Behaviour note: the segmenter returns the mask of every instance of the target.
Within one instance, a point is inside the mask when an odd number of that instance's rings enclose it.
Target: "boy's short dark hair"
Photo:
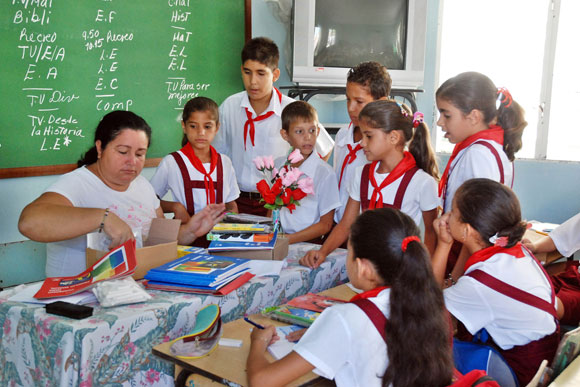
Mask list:
[[[279,56],[279,51],[277,46],[271,39],[264,37],[257,37],[248,41],[244,46],[241,54],[242,64],[249,60],[253,60],[261,63],[269,67],[272,71],[278,68]]]
[[[314,107],[307,102],[303,101],[295,101],[286,106],[283,110],[281,115],[282,127],[286,131],[290,130],[290,126],[298,119],[302,119],[306,121],[315,121],[318,125],[318,116],[316,111]]]
[[[350,82],[357,83],[368,88],[372,97],[376,100],[385,97],[389,97],[391,89],[392,81],[391,77],[386,67],[375,61],[371,61],[367,62],[363,62],[354,67],[349,70],[347,78],[347,83]]]

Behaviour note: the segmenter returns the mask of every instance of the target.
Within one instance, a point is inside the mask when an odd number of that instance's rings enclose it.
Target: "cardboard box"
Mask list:
[[[250,259],[265,260],[282,260],[287,257],[289,249],[289,242],[288,238],[278,237],[275,244],[274,249],[270,250],[235,250],[215,252],[209,252],[213,255],[217,255],[235,257]]]
[[[136,254],[137,266],[132,278],[137,279],[142,279],[150,269],[154,268],[171,261],[177,259],[177,238],[181,222],[175,219],[156,218],[152,220],[148,238],[144,243],[144,247],[137,249]],[[86,253],[86,260],[87,268],[91,266],[107,252],[87,248]]]

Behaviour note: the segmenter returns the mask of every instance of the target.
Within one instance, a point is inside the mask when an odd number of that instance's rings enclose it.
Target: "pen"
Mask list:
[[[259,329],[263,329],[265,328],[261,325],[254,322],[247,317],[244,317],[244,320]]]

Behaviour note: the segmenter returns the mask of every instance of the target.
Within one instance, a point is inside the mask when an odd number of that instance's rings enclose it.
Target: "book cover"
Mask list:
[[[309,327],[320,314],[321,313],[286,305],[277,306],[266,308],[262,311],[262,313],[272,319],[279,321],[285,322],[291,324],[299,325],[303,327]]]
[[[304,295],[297,297],[291,300],[287,303],[288,305],[316,312],[321,312],[328,307],[337,304],[341,304],[346,301],[313,293],[309,293]]]
[[[216,252],[220,251],[239,250],[270,250],[274,249],[276,243],[277,237],[277,231],[275,231],[272,236],[272,239],[268,242],[232,242],[219,240],[217,241],[211,241],[207,251],[212,251]]]
[[[85,271],[76,276],[70,277],[54,277],[46,278],[38,291],[33,297],[40,299],[47,298],[62,297],[78,293],[91,287],[96,283],[104,280],[124,277],[130,275],[134,272],[136,267],[135,240],[130,240],[113,249]]]

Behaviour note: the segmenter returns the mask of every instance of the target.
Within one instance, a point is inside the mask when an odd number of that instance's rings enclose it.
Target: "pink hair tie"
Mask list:
[[[405,237],[402,241],[401,247],[403,252],[406,252],[408,245],[410,242],[415,241],[420,242],[420,238],[417,236],[407,236],[409,237]]]
[[[509,240],[510,239],[506,236],[499,237],[497,233],[496,234],[489,238],[490,243],[497,247],[503,247],[507,246]]]
[[[423,113],[419,112],[415,112],[413,115],[413,128],[420,126],[418,125],[424,122],[424,117]]]

